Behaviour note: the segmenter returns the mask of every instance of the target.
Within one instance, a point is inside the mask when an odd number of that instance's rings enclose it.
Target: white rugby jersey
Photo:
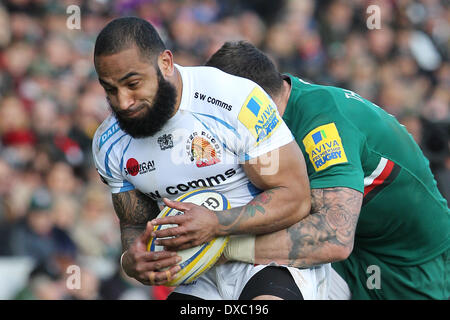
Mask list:
[[[293,141],[293,136],[281,118],[273,101],[259,86],[250,80],[230,75],[212,67],[183,67],[176,65],[182,79],[182,94],[180,106],[177,112],[158,133],[150,137],[135,139],[121,130],[115,117],[111,114],[98,128],[93,140],[93,152],[96,168],[113,193],[129,191],[135,188],[162,204],[162,196],[172,200],[196,188],[207,188],[223,193],[233,207],[245,205],[260,191],[252,185],[240,165],[241,162],[257,157]],[[269,165],[275,170],[279,159],[275,156]]]

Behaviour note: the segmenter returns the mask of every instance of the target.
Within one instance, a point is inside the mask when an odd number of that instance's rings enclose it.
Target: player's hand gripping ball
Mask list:
[[[187,284],[193,281],[215,264],[221,255],[228,241],[228,237],[218,237],[210,241],[198,246],[176,252],[182,259],[179,265],[182,269],[171,279],[164,285],[169,286],[177,286],[183,284]],[[184,194],[174,201],[188,202],[205,207],[210,210],[226,210],[230,208],[228,201],[221,193],[205,189],[200,189]],[[183,214],[183,212],[177,210],[166,206],[159,214],[157,218],[172,216]],[[164,247],[155,244],[155,238],[150,238],[147,248],[148,251],[162,251]],[[178,226],[173,224],[156,225],[154,231]]]

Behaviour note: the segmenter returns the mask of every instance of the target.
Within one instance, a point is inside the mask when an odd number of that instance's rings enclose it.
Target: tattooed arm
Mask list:
[[[264,264],[274,261],[280,264],[305,268],[320,264],[346,259],[352,251],[356,227],[361,207],[363,194],[355,190],[341,187],[321,189],[312,189],[312,207],[311,214],[304,219],[284,230],[269,234],[256,237],[255,248],[255,263]]]
[[[283,229],[294,224],[310,213],[310,191],[305,162],[297,143],[294,141],[282,147],[255,159],[246,162],[243,167],[251,182],[258,188],[264,191],[246,205],[227,210],[214,212],[192,204],[169,201],[165,200],[166,205],[186,213],[182,215],[157,219],[154,224],[178,224],[178,227],[157,231],[154,235],[159,238],[177,236],[172,239],[160,240],[156,243],[167,246],[182,249],[210,241],[213,237],[235,234],[262,234]]]
[[[123,252],[129,249],[129,248],[134,242],[146,229],[147,222],[155,217],[159,213],[159,209],[155,201],[154,201],[142,193],[136,190],[133,190],[125,192],[112,194],[112,200],[115,211],[119,219],[120,224],[122,247]]]
[[[283,229],[299,221],[309,213],[311,203],[310,196],[309,182],[304,159],[295,141],[264,156],[265,160],[258,158],[256,163],[247,162],[242,166],[252,184],[264,191],[251,200],[247,205],[216,213],[219,221],[219,235],[242,234],[262,234]]]
[[[130,191],[112,194],[113,205],[116,213],[120,221],[120,225],[123,257],[122,255],[122,267],[126,274],[145,284],[150,284],[149,280],[149,276],[152,271],[156,271],[164,267],[171,266],[178,262],[178,258],[175,253],[163,251],[159,252],[147,252],[146,248],[153,228],[148,222],[155,217],[160,211],[156,202],[137,190]],[[154,284],[161,284],[165,282],[167,273],[153,273],[154,279]],[[175,274],[179,268],[176,267],[171,269],[171,273]]]

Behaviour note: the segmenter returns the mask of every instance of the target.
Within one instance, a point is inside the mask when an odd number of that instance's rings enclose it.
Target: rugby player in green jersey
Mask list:
[[[439,192],[427,159],[406,129],[393,117],[373,103],[351,91],[334,87],[311,84],[291,75],[281,75],[267,56],[252,45],[245,42],[225,43],[208,61],[205,65],[216,67],[226,72],[253,80],[271,95],[286,123],[296,138],[306,160],[312,195],[312,207],[311,214],[298,223],[283,231],[256,237],[248,236],[246,240],[232,241],[226,251],[226,256],[231,259],[254,263],[267,263],[274,261],[280,264],[304,268],[331,262],[334,270],[331,277],[330,298],[342,299],[449,299],[450,274],[449,269],[450,225],[448,204]]]

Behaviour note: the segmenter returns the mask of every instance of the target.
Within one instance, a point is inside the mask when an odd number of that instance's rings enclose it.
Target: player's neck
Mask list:
[[[291,86],[289,82],[283,79],[283,83],[282,88],[280,92],[277,96],[273,97],[273,99],[277,106],[278,111],[281,117],[284,113],[290,96],[291,88]]]

